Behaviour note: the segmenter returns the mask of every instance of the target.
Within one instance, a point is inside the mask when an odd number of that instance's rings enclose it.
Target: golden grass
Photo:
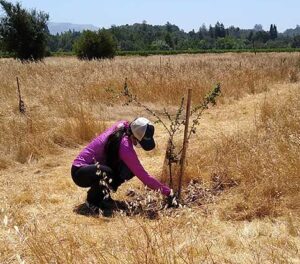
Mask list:
[[[49,58],[43,63],[23,64],[10,60],[0,60],[0,122],[0,263],[78,263],[299,263],[300,239],[299,218],[300,124],[299,54],[257,54],[185,55],[162,57],[162,66],[158,56],[127,58],[117,58],[113,61],[91,62],[78,61],[73,58]],[[122,88],[125,77],[129,79],[129,85],[140,98],[157,110],[167,107],[173,109],[187,88],[193,88],[193,99],[195,104],[217,81],[222,83],[223,95],[218,106],[207,111],[200,121],[199,133],[190,141],[188,163],[185,180],[197,179],[209,188],[216,184],[221,191],[212,203],[193,208],[178,209],[173,217],[162,216],[154,222],[141,217],[128,217],[117,215],[110,219],[81,216],[73,212],[74,208],[85,200],[85,191],[74,185],[69,174],[71,162],[84,144],[116,119],[130,119],[140,114],[140,109],[111,104],[122,102],[110,99],[104,88]],[[159,175],[162,167],[166,141],[166,135],[158,124],[157,135],[158,149],[153,153],[138,152],[147,170],[154,175]],[[27,117],[18,113],[15,80],[16,75],[20,77],[21,89],[27,109]],[[139,180],[133,180],[122,187],[116,197],[124,200],[127,187],[142,189]]]
[[[296,231],[296,235],[290,233],[291,222],[298,218],[288,218],[284,219],[247,222],[225,222],[218,220],[216,216],[212,217],[202,216],[198,209],[191,211],[186,210],[179,212],[177,218],[165,218],[154,221],[137,218],[132,219],[117,215],[114,219],[107,221],[100,219],[81,219],[79,215],[77,220],[72,217],[67,219],[63,218],[56,222],[51,219],[46,226],[36,223],[30,223],[34,219],[29,219],[24,228],[17,227],[11,222],[5,228],[6,233],[3,237],[8,242],[5,253],[2,257],[3,262],[19,258],[30,263],[158,263],[298,263],[299,243],[299,227]],[[8,221],[13,221],[10,217]]]
[[[300,212],[300,199],[300,133],[300,106],[299,102],[300,98],[299,85],[270,93],[266,93],[258,105],[258,115],[252,120],[253,128],[249,130],[238,130],[235,134],[229,135],[220,134],[219,138],[216,137],[216,145],[209,150],[194,151],[191,155],[189,172],[191,179],[200,174],[195,171],[195,165],[202,158],[204,164],[209,164],[209,167],[201,169],[209,176],[215,178],[222,189],[238,185],[227,197],[227,202],[223,203],[221,210],[226,218],[244,220],[249,220],[269,216],[274,217],[293,211]]]
[[[110,60],[88,62],[80,61],[74,58],[54,58],[46,59],[44,63],[22,64],[16,61],[4,59],[0,61],[0,74],[1,82],[0,97],[1,141],[1,149],[12,159],[23,163],[33,158],[37,158],[55,150],[55,145],[64,145],[71,146],[90,139],[99,131],[99,120],[113,120],[116,112],[111,108],[112,100],[104,89],[121,89],[127,76],[130,87],[141,99],[151,103],[159,103],[173,105],[178,103],[186,88],[193,88],[193,99],[195,103],[199,102],[208,90],[218,82],[222,83],[223,97],[220,101],[240,98],[247,94],[259,93],[268,90],[270,85],[280,82],[294,82],[298,79],[300,55],[296,54],[260,54],[256,56],[252,54],[196,55],[186,55],[163,57],[161,65],[159,56],[153,56],[146,58],[118,58]],[[21,117],[17,108],[18,104],[16,90],[16,75],[20,80],[22,93],[27,109],[28,118]],[[119,109],[119,117],[124,113],[124,109]],[[2,160],[1,164],[6,163]]]

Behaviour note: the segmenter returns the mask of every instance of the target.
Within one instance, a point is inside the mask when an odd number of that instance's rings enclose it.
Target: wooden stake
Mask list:
[[[18,77],[16,77],[17,85],[18,94],[19,98],[19,103],[21,100],[21,95],[19,81]]]
[[[17,85],[18,94],[19,98],[19,109],[20,113],[25,114],[26,110],[24,102],[22,99],[21,94],[20,88],[19,81],[18,77],[16,77]]]
[[[162,59],[160,55],[160,70],[159,68],[160,74],[160,86],[162,86]]]
[[[189,125],[190,111],[191,105],[192,89],[188,89],[188,96],[186,112],[185,127],[184,133],[183,146],[181,158],[180,163],[181,166],[180,167],[179,182],[178,187],[179,185],[178,194],[178,199],[180,199],[181,192],[182,186],[182,182],[185,169],[185,164],[186,154],[188,143],[188,135]]]

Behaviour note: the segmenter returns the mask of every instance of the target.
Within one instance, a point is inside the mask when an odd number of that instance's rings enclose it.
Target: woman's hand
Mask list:
[[[178,208],[180,204],[179,203],[178,199],[178,195],[179,194],[175,193],[174,192],[171,188],[171,191],[169,195],[167,197],[167,208]]]

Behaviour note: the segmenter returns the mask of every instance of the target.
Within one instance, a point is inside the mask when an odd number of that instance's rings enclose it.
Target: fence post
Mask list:
[[[189,121],[190,117],[191,99],[192,95],[192,89],[188,89],[188,97],[186,111],[185,127],[184,134],[183,145],[181,158],[180,163],[180,167],[179,182],[178,187],[179,185],[178,194],[178,199],[180,199],[182,187],[182,182],[185,168],[185,164],[186,154],[188,142]]]
[[[19,79],[20,78],[16,77],[17,84],[17,88],[19,100],[19,112],[23,114],[25,114],[26,110],[24,101],[22,100],[20,87],[19,83]]]

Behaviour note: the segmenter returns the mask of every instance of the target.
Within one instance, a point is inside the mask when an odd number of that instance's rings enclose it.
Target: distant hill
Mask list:
[[[95,31],[99,29],[99,28],[93,25],[85,24],[81,24],[63,23],[57,23],[49,22],[48,25],[48,29],[49,27],[50,34],[54,35],[58,33],[62,33],[71,30],[80,31],[87,30],[91,30]]]
[[[300,25],[297,25],[295,29],[288,29],[285,31],[283,33],[284,36],[292,37],[298,35],[300,35]]]

